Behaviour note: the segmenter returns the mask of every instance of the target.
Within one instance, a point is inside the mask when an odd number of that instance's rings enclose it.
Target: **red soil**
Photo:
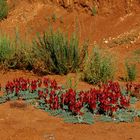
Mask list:
[[[128,140],[132,139],[135,140],[139,140],[140,135],[139,130],[140,132],[140,123],[136,121],[133,123],[110,123],[96,122],[96,123],[92,125],[78,124],[69,124],[65,123],[62,119],[55,117],[50,116],[45,112],[41,110],[35,109],[34,107],[27,105],[22,101],[12,101],[14,102],[10,102],[3,104],[0,105],[0,136],[1,140],[56,140],[62,140],[66,139],[71,140],[87,140],[91,139],[100,140]],[[2,87],[6,82],[8,80],[10,80],[14,78],[22,76],[22,77],[34,79],[39,77],[27,72],[19,71],[13,72],[9,72],[4,74],[0,74],[1,80],[0,78],[0,83],[2,83]],[[50,76],[50,78],[55,78],[59,83],[63,83],[66,79],[66,77],[61,76]],[[78,89],[79,88],[87,89],[91,87],[90,85],[80,82],[79,83]],[[140,109],[140,103],[137,103],[135,106]]]
[[[25,32],[29,41],[35,36],[36,32],[42,33],[48,29],[48,19],[51,19],[51,24],[55,29],[60,28],[64,31],[71,33],[76,30],[76,26],[78,27],[80,42],[83,42],[84,39],[89,39],[90,44],[89,51],[92,50],[94,41],[100,42],[104,38],[115,37],[126,32],[129,32],[133,29],[139,32],[140,24],[139,3],[135,3],[133,7],[132,7],[126,12],[124,0],[116,0],[117,4],[115,10],[106,6],[104,9],[101,4],[101,10],[97,16],[91,16],[91,12],[88,8],[84,8],[80,5],[72,5],[73,9],[71,12],[69,12],[70,8],[66,9],[58,4],[47,3],[49,2],[43,3],[42,0],[38,0],[39,2],[32,0],[18,0],[14,1],[12,0],[8,0],[9,4],[11,8],[8,18],[1,22],[0,23],[0,30],[6,33],[13,39],[15,28],[18,28],[22,38],[25,38]],[[131,123],[121,123],[117,124],[113,123],[107,123],[99,122],[92,125],[80,125],[68,124],[64,123],[61,119],[54,117],[48,116],[48,113],[36,109],[31,106],[16,107],[14,108],[11,106],[12,102],[11,102],[0,105],[0,140],[58,140],[88,140],[92,139],[99,140],[140,140],[140,123],[136,121],[137,122]],[[112,48],[106,48],[112,55],[116,57],[117,63],[115,63],[118,70],[116,77],[116,81],[119,76],[124,76],[124,68],[123,63],[126,58],[132,56],[133,51],[140,48],[140,39],[137,39],[136,43],[119,46]],[[0,82],[3,86],[8,80],[12,80],[13,78],[18,77],[39,78],[30,72],[16,71],[10,71],[3,74],[1,70],[0,77]],[[64,84],[70,75],[73,79],[77,79],[75,74],[69,74],[69,76],[62,76],[56,75],[48,77],[54,79],[61,84]],[[88,89],[93,86],[83,82],[79,82],[78,89]],[[51,18],[53,14],[55,14],[57,18],[54,23]],[[140,82],[140,72],[138,71],[138,75],[137,82]],[[140,102],[134,106],[140,109]],[[109,1],[104,0],[104,5],[107,5]],[[140,69],[140,64],[138,64],[138,70]],[[22,101],[17,103],[24,104]],[[82,0],[78,1],[81,2]]]

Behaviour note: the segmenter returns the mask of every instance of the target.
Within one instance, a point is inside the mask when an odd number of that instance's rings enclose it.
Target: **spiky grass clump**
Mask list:
[[[19,69],[28,69],[30,68],[31,70],[32,64],[32,47],[25,43],[19,39],[18,40],[14,40],[10,39],[7,35],[1,34],[0,37],[0,62],[1,68],[8,69],[6,68]]]
[[[127,62],[125,63],[127,75],[126,77],[126,81],[131,81],[131,82],[135,80],[137,75],[136,66],[136,64]]]
[[[14,50],[13,46],[9,38],[5,35],[0,35],[0,64],[3,66],[7,66],[9,58],[10,59],[11,59],[13,54]]]
[[[54,32],[53,30],[49,30],[48,32],[44,33],[45,34],[41,37],[40,35],[38,38],[35,42],[34,45],[34,49],[36,61],[39,60],[40,60],[40,65],[41,63],[43,64],[42,66],[44,70],[48,73],[65,74],[69,73],[70,72],[74,72],[78,69],[79,69],[82,64],[83,64],[83,60],[85,57],[85,56],[87,49],[84,45],[83,49],[80,52],[79,47],[79,41],[75,34],[70,37],[70,42],[68,36],[59,31]],[[36,62],[35,64],[37,64]]]

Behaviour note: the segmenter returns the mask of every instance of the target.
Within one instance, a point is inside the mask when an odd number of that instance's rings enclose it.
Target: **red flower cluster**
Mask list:
[[[121,90],[119,84],[116,82],[110,82],[102,87],[98,89],[91,89],[87,91],[81,91],[77,93],[75,90],[71,89],[65,90],[67,91],[60,89],[62,88],[58,88],[57,84],[53,81],[50,82],[48,79],[46,79],[45,82],[46,87],[51,83],[50,85],[52,85],[53,82],[55,86],[50,86],[51,88],[50,87],[49,91],[47,87],[45,90],[45,92],[43,91],[39,91],[39,97],[42,99],[49,105],[50,109],[54,109],[52,110],[58,109],[60,108],[64,110],[67,108],[67,110],[72,112],[75,114],[83,114],[83,112],[81,110],[85,105],[90,111],[98,113],[106,113],[111,114],[121,108],[127,108],[129,105],[129,96],[125,96],[121,94]]]
[[[15,92],[17,94],[21,91],[25,91],[30,90],[28,91],[32,92],[36,90],[40,87],[41,87],[42,81],[43,80],[37,79],[39,80],[34,80],[24,79],[22,76],[21,78],[17,78],[12,81],[8,81],[5,87],[6,91],[7,94]]]
[[[121,108],[127,108],[129,105],[129,99],[130,101],[129,95],[122,95],[121,91],[120,86],[117,82],[111,82],[111,81],[99,88],[98,89],[94,88],[87,91],[80,91],[78,92],[72,89],[64,90],[60,85],[59,87],[57,83],[55,80],[51,80],[45,77],[43,81],[40,79],[36,80],[32,80],[21,78],[18,79],[15,79],[11,82],[7,83],[5,88],[7,93],[9,94],[15,92],[17,96],[21,92],[19,91],[24,91],[28,90],[32,93],[36,92],[37,90],[39,99],[44,100],[47,107],[52,110],[62,109],[65,110],[70,111],[74,114],[83,114],[83,107],[95,113],[106,113],[110,115],[114,112]],[[130,90],[130,86],[127,85],[126,88]]]

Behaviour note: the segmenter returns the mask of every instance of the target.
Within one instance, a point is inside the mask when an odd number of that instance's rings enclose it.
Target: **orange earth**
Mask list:
[[[0,30],[5,33],[9,35],[11,38],[15,36],[15,29],[19,29],[18,30],[22,38],[31,41],[35,36],[37,32],[42,33],[47,30],[50,23],[56,29],[61,28],[64,32],[68,32],[70,34],[74,31],[78,30],[80,40],[81,44],[84,40],[88,39],[90,44],[89,51],[91,51],[95,42],[101,45],[103,40],[108,43],[112,38],[116,38],[121,35],[130,34],[134,31],[137,35],[134,41],[121,45],[116,46],[111,48],[107,47],[106,43],[102,44],[103,48],[108,50],[117,60],[116,67],[118,71],[116,75],[116,80],[120,80],[118,78],[124,75],[124,68],[123,63],[126,57],[131,57],[136,49],[140,49],[140,0],[128,0],[126,3],[126,0],[109,0],[95,0],[97,4],[99,10],[96,16],[91,16],[91,8],[94,4],[90,0],[85,3],[83,2],[87,1],[79,0],[80,1],[75,0],[75,3],[68,3],[71,1],[61,0],[7,0],[10,7],[10,12],[7,18],[0,22]],[[0,140],[93,140],[140,140],[140,121],[137,120],[133,123],[108,123],[98,122],[92,125],[78,124],[69,124],[65,123],[59,118],[50,116],[45,112],[44,112],[24,103],[23,101],[18,101],[14,102],[10,102],[0,105]],[[38,78],[39,77],[31,72],[17,70],[17,71],[10,70],[8,71],[0,71],[0,83],[4,86],[8,80],[11,80],[16,77]],[[75,80],[77,76],[74,74],[70,74],[66,76],[54,75],[49,75],[47,76],[53,79],[56,79],[57,82],[61,84],[65,84],[68,78],[71,77]],[[78,89],[88,89],[93,86],[83,82],[78,82]],[[140,82],[140,63],[137,64],[138,73],[137,77],[136,82]],[[138,102],[135,106],[140,110],[140,103]],[[56,21],[52,21],[52,17],[55,13]]]

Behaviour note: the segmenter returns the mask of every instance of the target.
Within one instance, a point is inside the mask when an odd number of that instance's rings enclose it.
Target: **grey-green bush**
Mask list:
[[[134,81],[136,78],[137,73],[136,68],[136,64],[127,62],[125,64],[127,73],[126,80],[127,81]]]
[[[39,66],[41,67],[48,73],[62,74],[66,74],[70,72],[74,72],[82,66],[85,55],[87,51],[87,45],[84,45],[82,49],[80,51],[79,47],[79,43],[78,39],[75,34],[71,36],[70,41],[69,40],[68,36],[64,35],[62,32],[58,31],[54,32],[53,30],[49,30],[48,32],[44,33],[45,34],[41,37],[40,35],[38,38],[34,43],[34,48],[36,63],[34,64],[38,64],[42,66]],[[37,63],[38,59],[41,62]],[[42,65],[41,64],[42,62]]]
[[[96,46],[93,50],[93,52],[91,56],[92,57],[88,57],[86,62],[85,65],[84,70],[82,76],[82,80],[83,80],[91,84],[99,84],[107,82],[108,80],[112,80],[114,76],[115,69],[113,65],[113,62],[110,56],[109,57],[107,53],[107,55],[103,55],[99,48],[97,47]]]
[[[8,13],[8,8],[7,1],[5,0],[0,0],[0,21],[7,17]]]

